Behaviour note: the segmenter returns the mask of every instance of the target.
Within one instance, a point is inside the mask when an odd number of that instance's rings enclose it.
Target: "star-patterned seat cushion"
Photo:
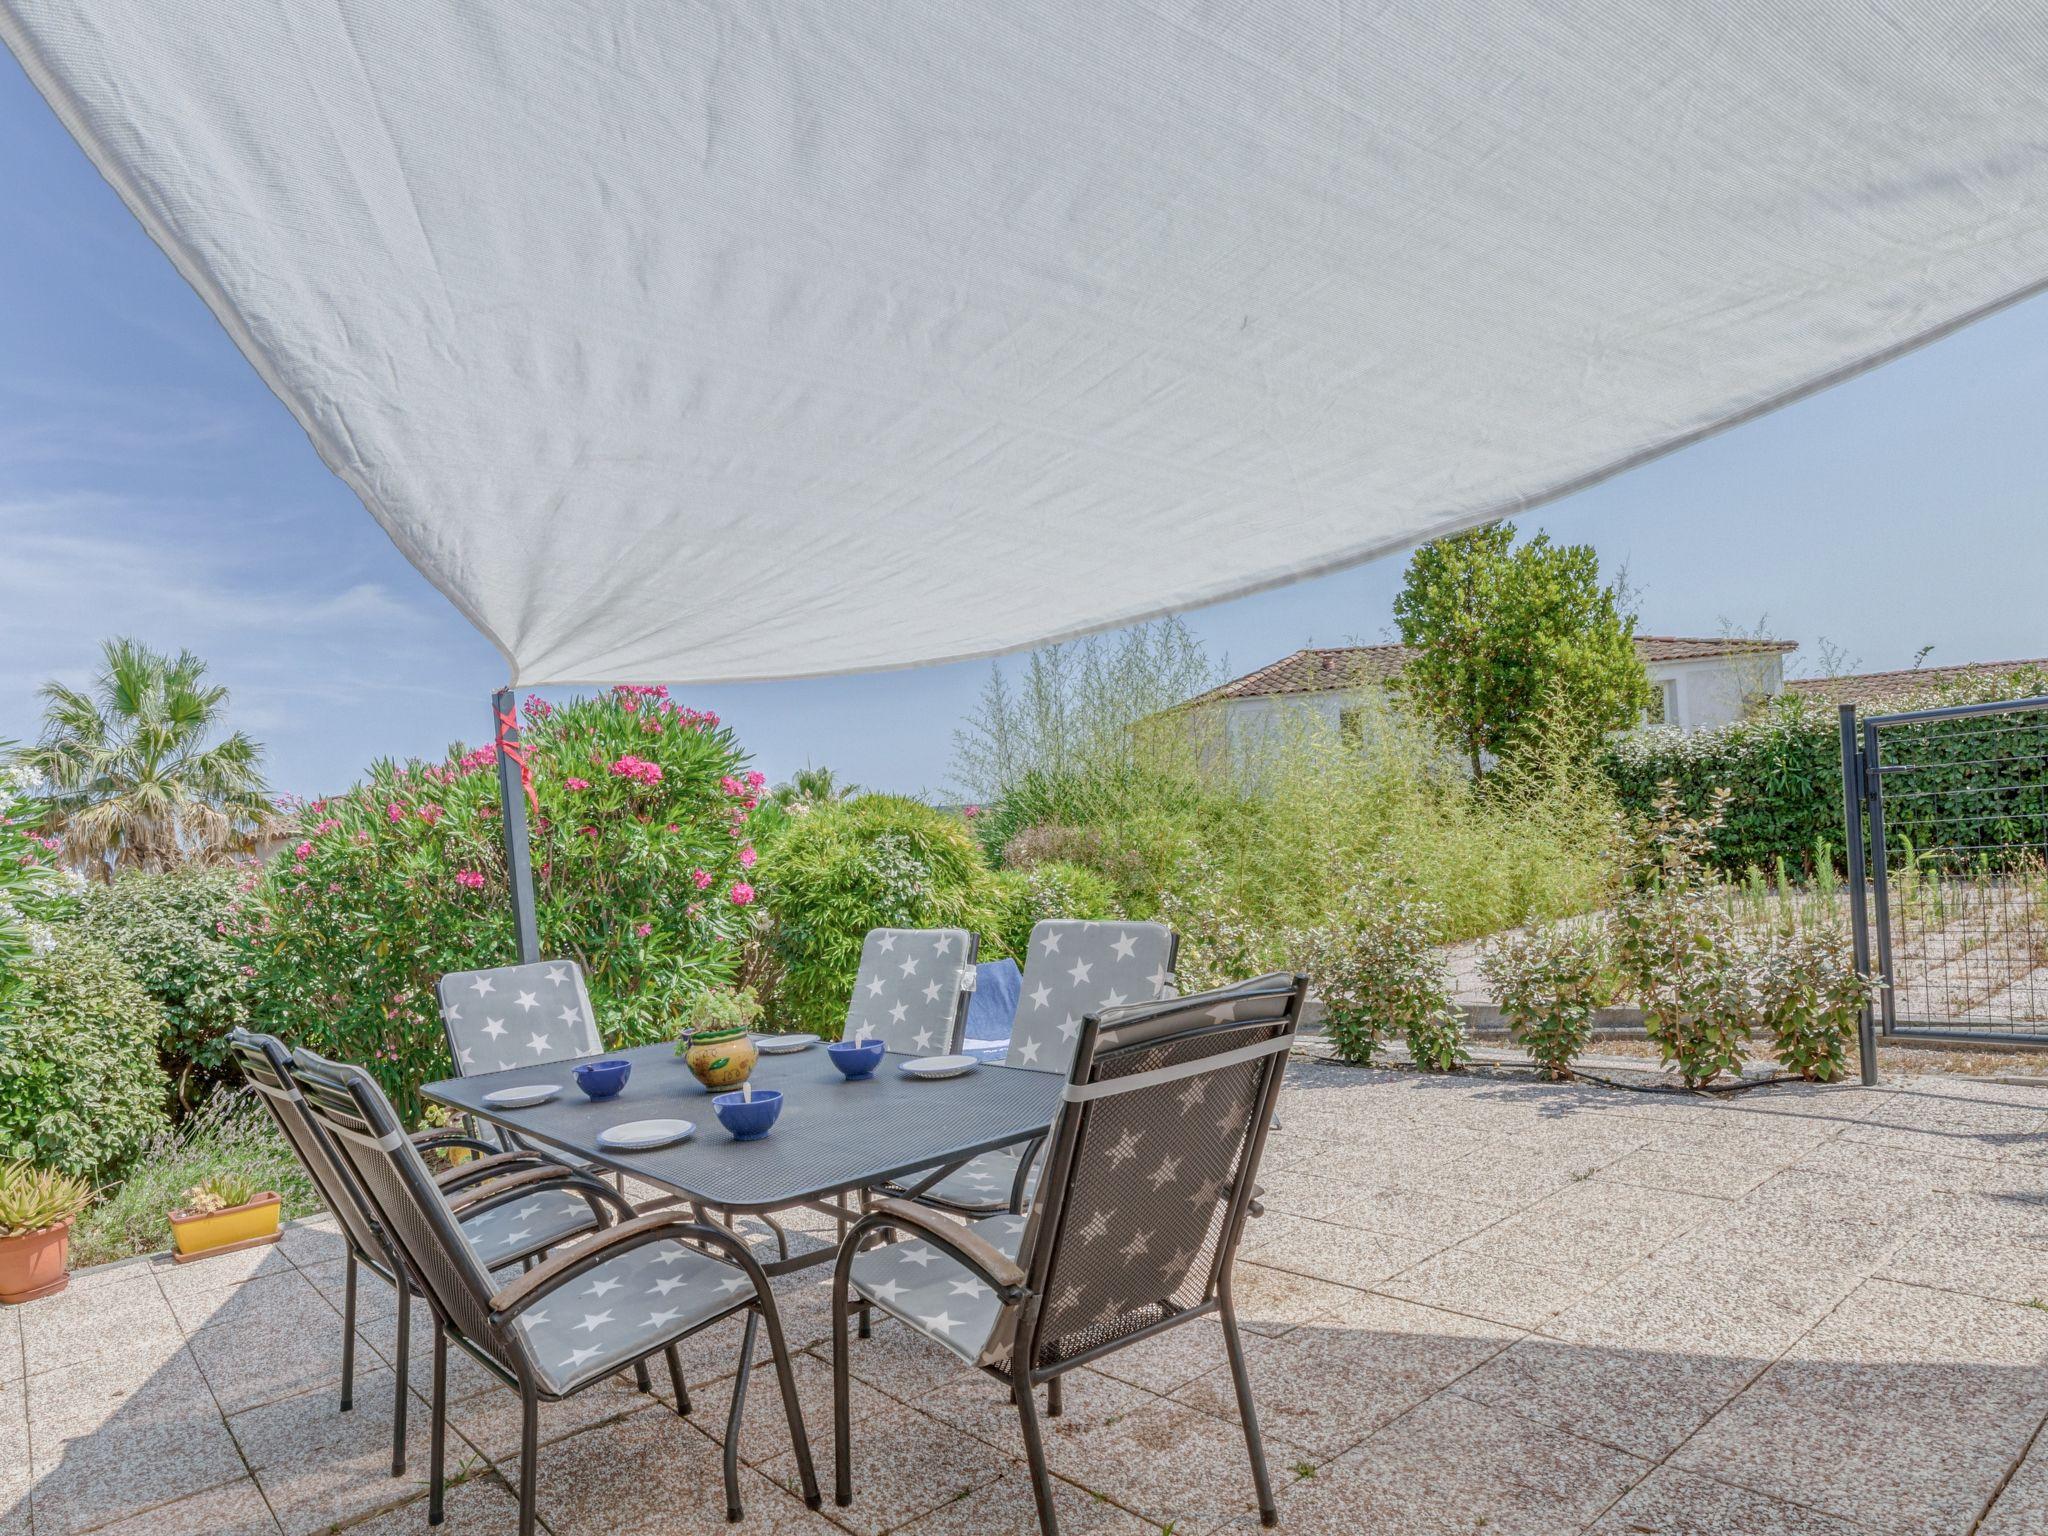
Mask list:
[[[850,1271],[852,1289],[884,1310],[941,1343],[971,1364],[1007,1365],[1015,1330],[1016,1308],[1006,1306],[988,1283],[954,1258],[914,1234],[901,1241],[867,1250],[855,1258]],[[1014,1260],[1019,1252],[1028,1222],[1026,1217],[1002,1214],[966,1223],[967,1229]]]
[[[587,1199],[567,1190],[542,1190],[527,1198],[481,1211],[460,1221],[462,1233],[487,1270],[522,1260],[573,1237],[596,1229],[599,1224]]]
[[[1051,919],[1037,923],[1032,931],[1006,1065],[1064,1074],[1072,1059],[1083,1018],[1119,1006],[1164,998],[1172,985],[1175,941],[1171,929],[1159,923]]]
[[[999,1211],[1007,1209],[1015,1183],[1019,1161],[1026,1149],[1006,1146],[980,1155],[940,1180],[920,1195],[920,1199],[966,1211]],[[1036,1188],[1040,1166],[1034,1157],[1033,1167],[1026,1176],[1025,1193],[1027,1200]],[[1028,1149],[1035,1154],[1041,1144],[1035,1143]]]
[[[677,1241],[661,1240],[630,1249],[565,1283],[514,1320],[544,1387],[558,1397],[610,1373],[752,1297],[755,1288],[742,1269]]]
[[[867,933],[844,1030],[846,1039],[881,1039],[889,1051],[920,1056],[953,1053],[964,1021],[961,993],[972,988],[974,938],[960,928],[921,929],[874,928]]]

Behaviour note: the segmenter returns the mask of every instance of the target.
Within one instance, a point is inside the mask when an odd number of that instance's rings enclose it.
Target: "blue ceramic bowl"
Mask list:
[[[750,1101],[740,1092],[730,1092],[713,1097],[712,1105],[720,1121],[736,1141],[749,1141],[765,1137],[780,1114],[783,1096],[778,1090],[756,1089]]]
[[[839,1041],[827,1045],[828,1054],[836,1067],[850,1080],[862,1080],[872,1076],[887,1051],[883,1041],[871,1039],[865,1042]]]
[[[616,1096],[626,1084],[632,1069],[632,1062],[622,1059],[607,1059],[579,1064],[573,1070],[578,1087],[592,1100],[602,1100]]]

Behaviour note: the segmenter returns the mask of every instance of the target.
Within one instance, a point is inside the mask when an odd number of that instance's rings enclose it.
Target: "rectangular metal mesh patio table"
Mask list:
[[[887,1054],[870,1081],[844,1080],[821,1046],[790,1055],[763,1055],[753,1073],[754,1087],[781,1090],[784,1108],[771,1133],[760,1141],[736,1142],[718,1121],[707,1094],[665,1042],[614,1053],[634,1064],[626,1090],[610,1100],[589,1101],[576,1086],[569,1064],[554,1063],[426,1084],[424,1099],[507,1128],[529,1141],[553,1147],[731,1215],[766,1215],[800,1205],[833,1210],[823,1202],[884,1183],[915,1184],[996,1148],[1031,1139],[1046,1132],[1058,1108],[1063,1076],[985,1063],[959,1077],[920,1082],[898,1071],[906,1056]],[[674,1117],[695,1122],[695,1134],[680,1144],[638,1153],[600,1147],[598,1133],[621,1122]],[[560,1083],[561,1095],[535,1108],[507,1109],[484,1104],[486,1093],[532,1083]]]

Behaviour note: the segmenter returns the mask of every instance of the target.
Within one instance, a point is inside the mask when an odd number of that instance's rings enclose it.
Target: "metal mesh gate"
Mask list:
[[[1971,1041],[2048,1042],[2048,699],[2037,698],[1868,717],[1856,729],[1844,718],[1845,787],[1850,797],[1851,890],[1860,962],[1888,980],[1877,1011],[1883,1034]],[[1867,846],[1867,890],[1860,865]]]

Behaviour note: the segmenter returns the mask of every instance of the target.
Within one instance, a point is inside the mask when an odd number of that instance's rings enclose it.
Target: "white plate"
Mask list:
[[[965,1055],[948,1055],[907,1060],[900,1064],[900,1072],[915,1078],[937,1079],[954,1077],[975,1069],[980,1064],[976,1057]]]
[[[754,1042],[759,1053],[770,1055],[793,1053],[806,1049],[818,1042],[820,1037],[813,1033],[794,1033],[790,1034],[756,1036]]]
[[[669,1145],[687,1139],[695,1129],[692,1121],[672,1119],[651,1119],[618,1124],[600,1131],[597,1138],[599,1145],[616,1150],[642,1150]]]
[[[487,1105],[502,1108],[517,1108],[532,1107],[548,1101],[562,1092],[560,1084],[533,1084],[524,1086],[503,1088],[485,1094],[482,1101]]]

